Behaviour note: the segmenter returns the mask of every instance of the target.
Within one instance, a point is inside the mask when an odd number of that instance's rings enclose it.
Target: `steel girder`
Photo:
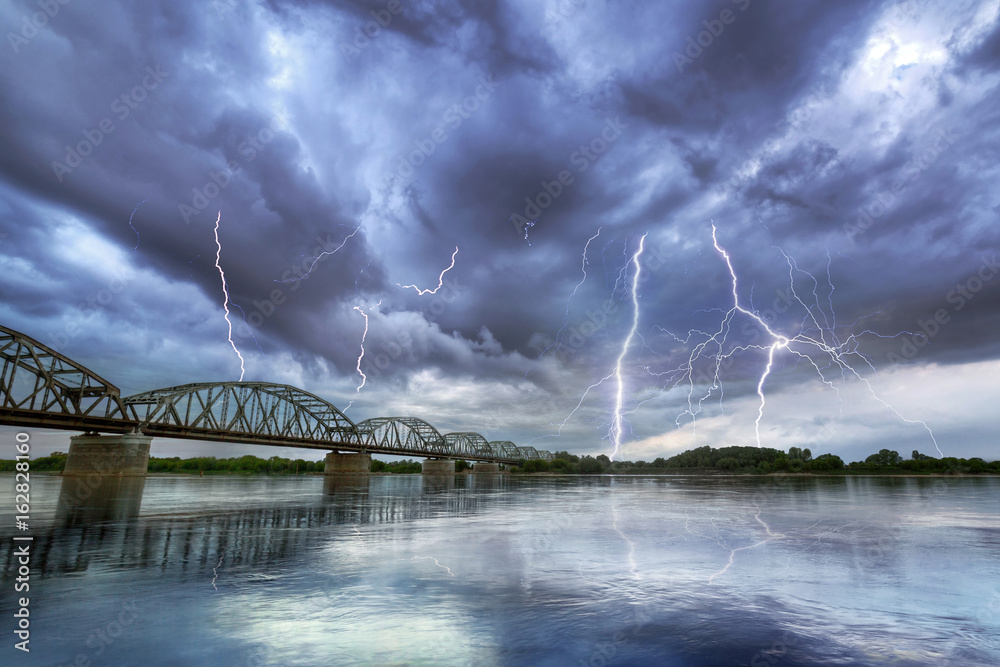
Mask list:
[[[288,385],[258,382],[229,382],[225,383],[195,383],[145,392],[122,399],[126,410],[124,417],[140,423],[140,428],[152,425],[244,434],[269,438],[298,439],[334,443],[360,444],[356,427],[351,420],[330,403],[312,394]]]
[[[489,444],[493,450],[495,455],[502,458],[507,458],[513,460],[520,458],[516,445],[510,441],[491,441]]]
[[[328,449],[346,448],[476,460],[552,459],[552,454],[529,447],[518,448],[510,441],[487,442],[480,434],[467,431],[443,435],[427,422],[413,417],[386,417],[370,419],[356,425],[336,407],[318,396],[288,385],[259,382],[195,383],[150,391],[122,398],[118,388],[83,366],[19,332],[0,326],[0,360],[4,361],[0,381],[0,424],[124,433],[137,429],[158,436]]]
[[[519,458],[526,460],[537,459],[539,458],[538,453],[536,449],[532,447],[518,447],[517,450],[518,450]]]
[[[546,450],[537,450],[537,454],[538,458],[547,461],[551,462],[551,461],[555,460],[555,456],[550,452]]]
[[[398,450],[402,453],[424,452],[429,456],[442,456],[447,457],[453,454],[452,447],[446,443],[444,437],[430,424],[418,418],[406,417],[378,417],[357,423],[357,429],[363,443],[374,449]]]
[[[0,375],[0,416],[8,424],[68,425],[81,424],[88,420],[103,421],[110,413],[123,408],[119,389],[88,369],[42,344],[16,331],[0,326],[0,357],[3,361],[2,375]]]
[[[444,437],[444,441],[451,446],[456,456],[467,459],[484,460],[491,459],[496,456],[486,439],[477,433],[470,431],[465,431],[458,433],[446,433]]]

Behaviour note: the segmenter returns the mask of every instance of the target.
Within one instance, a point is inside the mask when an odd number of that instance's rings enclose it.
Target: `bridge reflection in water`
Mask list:
[[[470,516],[501,503],[510,480],[504,475],[395,476],[379,476],[295,478],[211,478],[208,485],[194,478],[105,477],[99,478],[62,477],[53,526],[36,533],[33,564],[41,578],[85,571],[95,567],[153,568],[171,572],[171,576],[205,576],[221,558],[228,568],[272,566],[330,544],[376,525],[445,517]],[[171,511],[145,515],[141,514],[142,495],[165,481],[189,484],[200,500],[195,507],[210,507],[222,500],[219,509]],[[297,491],[293,497],[275,501],[275,490],[288,483]],[[314,481],[307,494],[303,493],[303,482]],[[13,552],[8,550],[5,559],[9,568]]]

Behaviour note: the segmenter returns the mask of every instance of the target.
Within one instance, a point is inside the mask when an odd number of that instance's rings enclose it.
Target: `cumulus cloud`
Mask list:
[[[135,6],[109,1],[64,5],[40,27],[25,28],[37,5],[14,1],[0,10],[5,45],[0,51],[0,290],[3,323],[58,348],[129,390],[238,377],[239,364],[227,340],[213,226],[220,214],[220,257],[234,305],[235,341],[247,360],[247,378],[291,383],[325,396],[358,419],[400,409],[438,423],[491,431],[491,439],[533,440],[550,449],[595,452],[605,446],[614,394],[611,382],[583,391],[610,373],[631,321],[628,262],[641,234],[648,234],[640,335],[623,365],[629,458],[655,458],[685,443],[688,388],[669,381],[691,350],[676,338],[717,325],[733,299],[728,271],[711,244],[712,220],[741,278],[740,297],[790,336],[820,307],[841,340],[860,333],[857,361],[865,376],[917,377],[926,369],[970,379],[975,396],[994,395],[981,374],[963,371],[996,359],[1000,282],[990,274],[997,246],[997,75],[992,67],[1000,32],[996,2],[969,0],[939,6],[917,0],[787,4],[760,0],[671,3],[402,2],[397,9],[369,0],[289,0],[231,5],[155,1]],[[792,445],[841,411],[826,400],[827,386],[798,358],[784,354],[767,382],[779,398],[764,420],[766,444]],[[716,392],[702,432],[714,444],[747,440],[766,354],[749,349],[724,368],[725,400]],[[859,397],[847,410],[859,416],[830,449],[843,454],[896,434],[892,419],[858,427],[879,404]],[[456,245],[461,250],[439,293],[419,295],[397,284],[433,286]],[[910,391],[960,410],[963,398],[915,381]],[[971,425],[957,453],[985,455],[993,444]],[[789,303],[786,255],[795,259],[804,303]],[[918,419],[931,408],[905,394],[895,397]],[[364,321],[356,307],[369,315],[364,357],[358,372]],[[749,334],[739,321],[730,343],[745,344]]]

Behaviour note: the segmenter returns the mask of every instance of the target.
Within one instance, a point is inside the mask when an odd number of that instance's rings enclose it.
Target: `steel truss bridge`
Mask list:
[[[92,371],[19,332],[0,326],[0,357],[4,362],[0,381],[0,424],[116,434],[139,433],[149,436],[341,451],[348,451],[507,463],[534,459],[553,460],[553,454],[530,447],[519,447],[509,441],[488,441],[476,432],[442,433],[426,421],[413,417],[377,417],[356,423],[323,398],[289,385],[261,382],[192,383],[121,397],[119,389]]]

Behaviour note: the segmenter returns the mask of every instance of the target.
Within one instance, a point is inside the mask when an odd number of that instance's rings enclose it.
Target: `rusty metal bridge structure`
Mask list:
[[[513,463],[534,459],[553,460],[551,452],[518,446],[509,441],[489,441],[476,432],[441,433],[427,421],[413,417],[376,417],[356,423],[325,399],[293,386],[263,382],[217,382],[193,383],[148,391],[124,397],[118,388],[87,368],[19,332],[0,326],[0,358],[4,362],[0,379],[0,424],[112,434],[140,433],[149,436],[353,452],[361,452],[502,463]]]

